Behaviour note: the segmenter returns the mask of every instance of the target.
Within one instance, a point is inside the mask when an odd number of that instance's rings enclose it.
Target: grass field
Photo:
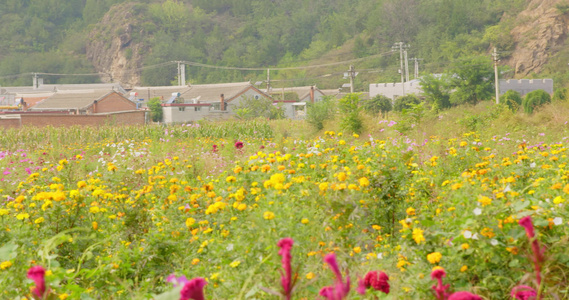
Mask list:
[[[568,220],[569,176],[567,149],[569,104],[555,103],[530,116],[515,114],[484,103],[474,107],[460,107],[438,114],[429,113],[404,133],[397,114],[385,119],[366,116],[364,134],[343,133],[336,120],[330,120],[323,131],[315,132],[302,121],[247,121],[164,127],[160,126],[104,128],[27,128],[5,131],[0,140],[0,299],[32,299],[36,283],[26,277],[31,266],[44,267],[47,299],[180,299],[180,286],[173,288],[168,276],[204,277],[206,299],[276,299],[268,290],[281,293],[281,258],[277,243],[288,236],[295,242],[291,249],[293,292],[292,299],[315,299],[322,287],[336,284],[335,274],[322,259],[334,252],[343,278],[351,277],[350,299],[437,299],[432,289],[431,271],[444,268],[449,291],[467,291],[488,299],[511,299],[510,292],[515,285],[534,287],[541,299],[569,298]],[[357,281],[371,271],[383,271],[389,276],[390,294],[369,289],[366,295],[356,293]],[[529,241],[524,228],[517,223],[526,216],[531,216],[537,237]],[[536,242],[545,247],[544,256],[536,257]],[[534,265],[539,265],[542,280],[537,283]]]

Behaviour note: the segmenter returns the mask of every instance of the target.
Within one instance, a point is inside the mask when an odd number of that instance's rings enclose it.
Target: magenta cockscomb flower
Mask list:
[[[532,288],[528,286],[522,285],[513,288],[511,292],[511,295],[514,299],[519,300],[531,300],[536,299],[537,295],[536,291]]]
[[[389,295],[390,290],[390,286],[388,282],[389,278],[387,274],[383,272],[377,271],[371,271],[366,274],[363,280],[359,281],[357,292],[361,294],[365,294],[366,289],[370,288],[370,287],[374,289],[382,292]]]
[[[28,270],[27,277],[35,282],[35,286],[32,292],[37,298],[43,298],[46,293],[45,276],[45,270],[43,267],[39,266],[34,266]]]
[[[446,271],[442,268],[437,268],[431,272],[431,279],[433,280],[437,280],[437,284],[432,286],[432,288],[434,291],[435,295],[438,300],[443,300],[447,299],[448,295],[449,294],[445,291],[448,289],[450,285],[449,284],[443,285],[442,280],[442,278],[446,276]]]
[[[544,260],[544,249],[540,246],[539,242],[536,237],[534,227],[530,216],[526,216],[518,221],[520,226],[524,227],[527,236],[530,241],[533,254],[532,259],[534,263],[534,267],[536,274],[536,280],[538,285],[542,284],[541,283],[541,270],[542,264]]]
[[[282,258],[282,266],[284,270],[284,273],[281,278],[281,282],[283,289],[283,294],[287,300],[291,300],[293,282],[292,281],[292,276],[291,261],[292,257],[290,252],[294,243],[293,238],[283,238],[276,244],[280,249],[278,253]]]
[[[236,149],[242,149],[244,145],[243,142],[238,140],[239,141],[236,141],[234,145]]]
[[[212,147],[212,152],[215,153],[218,151],[218,147],[215,143]]]
[[[341,300],[345,298],[349,292],[350,288],[350,277],[346,275],[346,280],[345,284],[336,260],[335,253],[331,253],[324,256],[324,261],[330,265],[330,267],[336,276],[335,285],[322,288],[319,294],[329,300]]]
[[[203,289],[207,283],[204,278],[199,277],[191,280],[185,283],[180,293],[180,300],[205,300],[204,292]]]
[[[484,300],[479,296],[468,292],[462,291],[460,292],[458,292],[454,293],[448,297],[448,300]]]

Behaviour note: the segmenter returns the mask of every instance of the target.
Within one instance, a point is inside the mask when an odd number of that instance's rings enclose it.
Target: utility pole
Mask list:
[[[410,47],[402,42],[398,42],[400,43],[395,43],[393,47],[392,46],[392,50],[394,50],[398,49],[400,53],[400,69],[401,79],[403,94],[402,96],[406,95],[405,94],[405,89],[404,84],[405,80],[404,75],[404,71],[403,54],[403,50]]]
[[[270,69],[267,69],[267,94],[270,95]],[[284,98],[283,99],[284,101]]]
[[[409,82],[409,76],[408,61],[407,50],[405,50],[404,53],[405,68],[405,72],[406,82]]]
[[[418,61],[422,60],[424,59],[416,58],[411,58],[410,61],[414,61],[414,77],[416,80],[419,76],[419,66]]]
[[[493,52],[492,54],[494,63],[495,79],[495,84],[496,100],[496,104],[499,104],[499,86],[498,69],[497,64],[499,60],[499,58],[496,47],[494,47]]]
[[[349,73],[350,83],[350,93],[354,93],[354,78],[356,75],[355,76],[354,66],[352,65],[350,65]]]
[[[178,86],[184,86],[186,82],[185,77],[185,64],[181,61],[177,61],[178,65],[178,77],[177,75],[178,81]]]

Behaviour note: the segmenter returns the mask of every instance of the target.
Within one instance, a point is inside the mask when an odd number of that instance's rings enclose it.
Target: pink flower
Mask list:
[[[45,294],[46,290],[45,281],[45,270],[43,267],[39,266],[35,266],[31,268],[30,268],[27,274],[27,277],[35,282],[36,286],[32,291],[33,294],[38,298],[42,298]]]
[[[538,285],[542,284],[541,283],[541,266],[544,260],[544,249],[540,245],[538,240],[535,235],[534,227],[532,221],[531,216],[527,216],[519,220],[519,225],[525,228],[527,237],[530,241],[533,254],[533,258],[532,259],[534,263],[534,267],[536,274],[536,280]]]
[[[330,253],[324,257],[324,261],[330,265],[330,267],[336,276],[336,282],[334,286],[330,286],[322,288],[319,294],[329,300],[340,300],[344,299],[349,292],[350,288],[350,279],[348,275],[346,278],[346,282],[344,283],[340,270],[337,263],[336,258],[334,253]]]
[[[242,149],[244,145],[243,142],[239,141],[236,141],[234,146],[235,146],[236,149]]]
[[[511,296],[516,299],[519,300],[531,300],[535,299],[537,295],[536,291],[532,288],[528,286],[522,285],[513,288],[511,292]]]
[[[216,153],[218,150],[217,148],[218,146],[214,144],[212,147],[212,152]]]
[[[198,277],[186,282],[184,286],[180,292],[180,300],[203,300],[205,299],[203,291],[204,286],[208,284],[207,283],[204,278]]]
[[[450,284],[444,285],[443,286],[442,279],[442,278],[446,276],[446,272],[442,268],[438,268],[434,270],[433,270],[431,274],[431,279],[433,280],[437,280],[437,285],[433,285],[432,288],[434,290],[436,298],[439,300],[444,300],[448,297],[448,293],[445,291],[449,288]]]
[[[527,236],[531,240],[535,235],[534,227],[533,226],[531,216],[527,216],[519,220],[519,225],[525,228]]]
[[[281,283],[283,287],[283,295],[285,295],[286,299],[289,300],[291,299],[292,291],[292,278],[291,261],[292,257],[290,252],[292,247],[294,243],[293,239],[289,238],[282,238],[277,244],[278,247],[281,248],[278,253],[282,258],[282,266],[284,270],[284,274],[281,278]]]
[[[457,292],[452,294],[448,299],[449,300],[482,300],[482,298],[480,296],[472,294],[468,292],[463,291],[461,292]]]
[[[175,274],[172,274],[167,277],[166,281],[173,284],[174,287],[176,287],[179,285],[184,285],[188,282],[187,278],[183,275],[179,277],[176,277]]]

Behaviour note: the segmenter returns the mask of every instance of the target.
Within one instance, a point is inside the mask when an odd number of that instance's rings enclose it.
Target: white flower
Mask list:
[[[383,253],[378,253],[377,256],[378,259],[383,259]]]
[[[473,210],[474,215],[478,215],[477,216],[481,214],[482,213],[482,209],[478,208],[477,208]]]
[[[495,246],[498,245],[498,241],[495,239],[493,239],[490,241],[491,245]]]
[[[536,163],[534,162],[533,161],[530,165],[531,168],[535,168],[536,167]]]
[[[463,236],[467,239],[470,239],[472,236],[472,232],[467,230],[463,232]]]
[[[472,237],[472,239],[477,240],[479,239],[478,235],[476,232]]]
[[[511,191],[510,185],[508,184],[504,190],[503,192],[505,193]]]
[[[234,245],[233,244],[229,244],[226,248],[227,251],[232,251],[234,249]]]
[[[556,217],[555,219],[554,217],[553,223],[556,225],[561,225],[562,223],[562,218],[558,217]]]

